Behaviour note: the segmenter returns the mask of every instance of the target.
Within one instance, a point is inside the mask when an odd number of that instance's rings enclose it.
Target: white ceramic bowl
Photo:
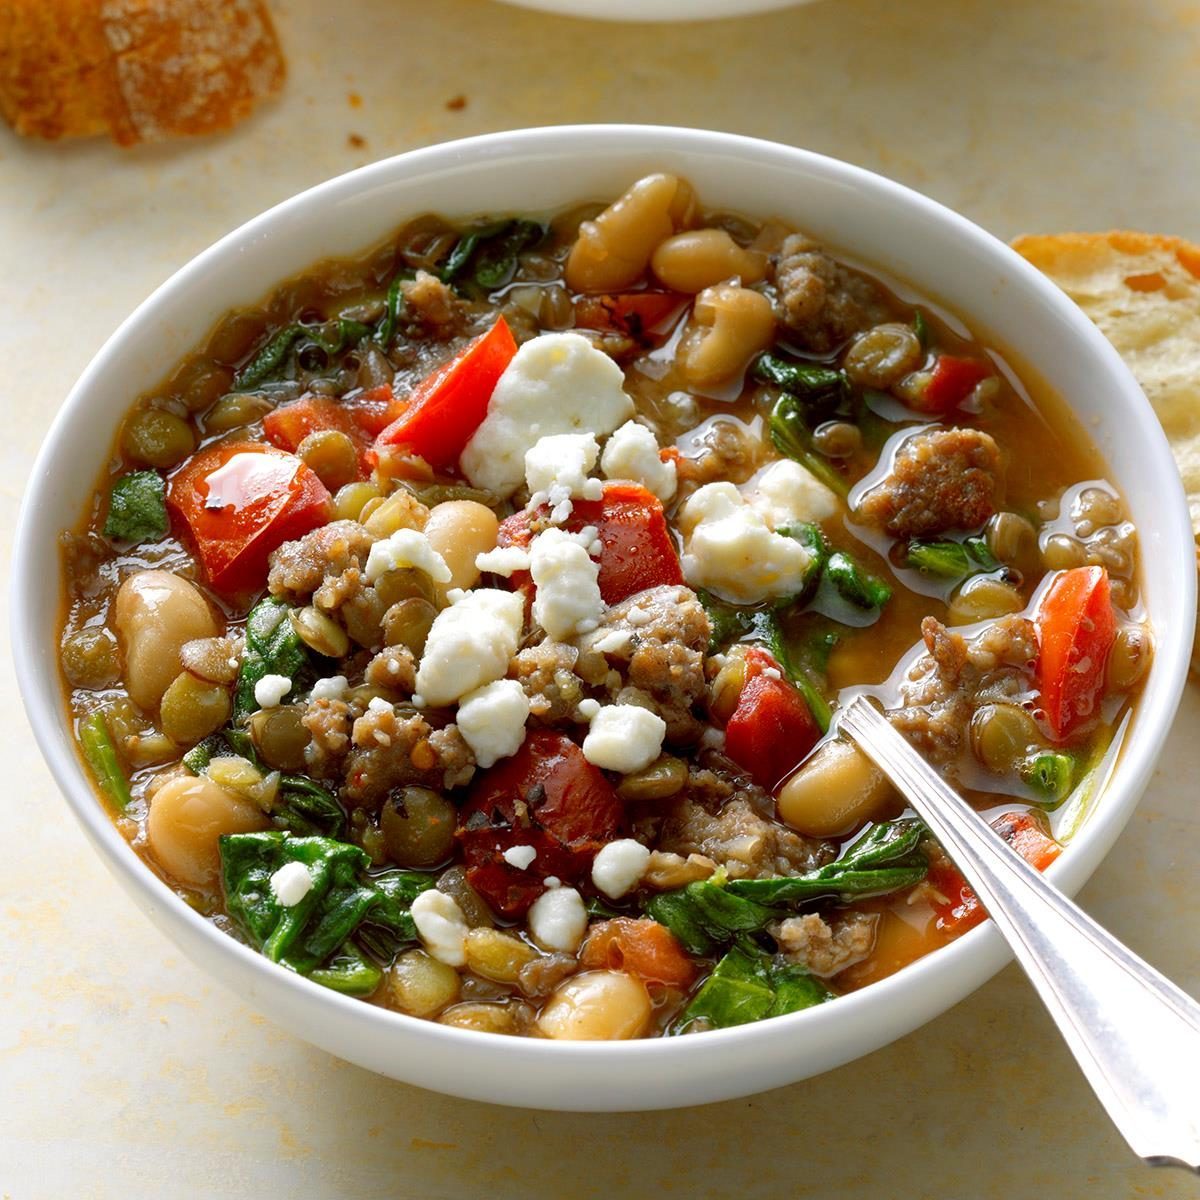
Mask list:
[[[100,460],[132,398],[157,382],[229,307],[256,301],[276,282],[325,257],[363,249],[417,213],[431,210],[450,215],[554,210],[585,199],[615,196],[644,172],[667,169],[690,178],[706,205],[788,218],[812,234],[910,282],[1022,357],[1071,403],[1105,455],[1140,532],[1146,609],[1157,633],[1157,652],[1125,748],[1102,799],[1050,873],[1058,887],[1073,893],[1101,861],[1130,815],[1156,761],[1184,683],[1194,618],[1194,549],[1190,524],[1173,460],[1152,411],[1118,356],[1072,303],[999,240],[927,198],[863,170],[801,150],[724,134],[672,128],[597,126],[548,128],[498,134],[423,149],[354,171],[288,200],[227,236],[178,272],[134,312],[99,352],[60,410],[33,470],[15,545],[12,631],[18,676],[36,738],[70,806],[105,862],[150,918],[199,964],[250,1004],[299,1036],[366,1068],[449,1094],[507,1104],[578,1110],[648,1109],[712,1102],[796,1081],[873,1050],[936,1016],[986,981],[1008,958],[999,935],[988,924],[880,983],[826,1005],[767,1022],[692,1037],[611,1044],[553,1042],[474,1033],[419,1021],[344,997],[279,968],[220,932],[162,886],[117,834],[80,765],[61,697],[56,658],[60,579],[56,534],[76,523],[91,493]]]
[[[503,0],[509,4],[570,16],[618,21],[655,22],[676,22],[739,17],[809,3],[813,0]]]

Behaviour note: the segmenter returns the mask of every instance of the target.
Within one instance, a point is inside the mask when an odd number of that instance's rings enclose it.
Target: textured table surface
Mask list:
[[[54,147],[24,144],[0,129],[0,530],[5,571],[23,481],[46,426],[74,378],[118,321],[169,273],[229,228],[296,190],[374,158],[454,136],[518,126],[595,120],[664,122],[727,129],[807,146],[889,174],[952,205],[997,233],[1122,225],[1200,237],[1200,3],[1166,0],[832,0],[739,22],[634,27],[560,19],[477,0],[356,0],[338,5],[282,0],[276,10],[292,69],[284,99],[225,139],[122,153],[102,143]],[[513,1111],[443,1098],[370,1075],[285,1035],[200,974],[140,917],[86,846],[30,742],[4,647],[0,691],[6,747],[0,904],[0,1197],[23,1200],[249,1196],[463,1198],[635,1196],[1016,1197],[1200,1197],[1200,1181],[1138,1166],[1112,1131],[1019,973],[1012,966],[938,1021],[874,1055],[818,1079],[746,1100],[662,1114],[596,1116]],[[1200,993],[1200,833],[1194,792],[1200,765],[1200,695],[1189,693],[1153,784],[1113,854],[1081,894],[1084,907],[1193,994]]]

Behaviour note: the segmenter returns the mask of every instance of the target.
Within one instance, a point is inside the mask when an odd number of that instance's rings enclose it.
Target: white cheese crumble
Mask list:
[[[746,484],[744,490],[747,500],[773,529],[795,522],[826,520],[836,514],[839,508],[839,501],[835,493],[798,462],[782,458],[761,471]]]
[[[562,640],[596,629],[604,609],[598,582],[599,566],[574,538],[560,530],[551,528],[536,536],[530,546],[530,568],[536,591],[533,607],[533,618],[553,640]]]
[[[510,660],[516,652],[524,621],[524,598],[520,593],[481,588],[467,593],[456,603],[438,613],[430,630],[416,676],[416,691],[422,705],[446,705],[506,674]]]
[[[480,572],[487,572],[509,578],[518,571],[528,571],[530,562],[528,549],[517,546],[507,546],[480,553],[476,556],[475,565]]]
[[[394,713],[394,705],[389,701],[381,697],[376,696],[371,698],[368,704],[368,711],[375,713]]]
[[[544,503],[550,505],[550,521],[559,525],[569,518],[573,510],[572,498],[599,500],[603,494],[600,480],[588,478],[596,464],[600,449],[593,433],[580,434],[558,434],[541,437],[526,453],[524,458],[527,487],[531,494],[529,506],[532,510]]]
[[[279,904],[287,909],[300,903],[311,890],[314,884],[311,875],[305,864],[297,861],[291,861],[284,864],[272,874],[269,881],[271,890]]]
[[[704,588],[733,603],[755,603],[768,598],[786,596],[800,592],[813,565],[813,552],[796,540],[776,533],[761,514],[731,482],[717,482],[700,487],[685,503],[680,514],[680,525],[686,537],[681,564],[686,581],[696,588]]]
[[[633,404],[623,389],[624,376],[620,366],[577,333],[547,333],[525,342],[503,372],[492,394],[485,418],[464,448],[459,464],[471,483],[507,498],[523,483],[525,454],[543,435],[588,432],[606,436],[633,415]]]
[[[278,674],[267,674],[256,683],[254,689],[255,700],[261,708],[270,708],[278,706],[292,687],[292,678]]]
[[[606,443],[601,460],[602,471],[607,478],[631,480],[645,487],[663,501],[668,501],[675,495],[677,484],[676,464],[672,461],[663,461],[660,456],[658,443],[654,435],[648,428],[633,421],[628,421],[614,432]]]
[[[627,774],[643,769],[659,756],[666,731],[665,721],[656,714],[635,704],[613,704],[601,708],[591,720],[589,731],[582,745],[584,757],[595,766]]]
[[[370,547],[365,572],[368,580],[373,583],[382,575],[392,570],[408,567],[424,570],[435,582],[445,583],[451,579],[451,573],[442,555],[433,549],[425,534],[416,530],[406,528],[397,530],[386,538],[376,542]]]
[[[522,870],[527,870],[537,856],[537,849],[530,845],[518,845],[509,848],[502,853],[503,859],[510,865],[517,869]]]
[[[576,712],[584,720],[590,722],[600,710],[601,706],[598,700],[586,698],[579,702]]]
[[[336,675],[331,677],[320,679],[315,682],[310,693],[310,698],[314,700],[336,700],[344,697],[348,689],[348,678],[343,675]]]
[[[547,878],[548,889],[532,905],[528,914],[528,925],[534,940],[546,950],[572,953],[580,947],[588,922],[588,913],[580,893],[573,888],[560,886],[550,887]]]
[[[612,899],[619,899],[635,887],[646,871],[650,858],[650,850],[632,838],[625,838],[606,843],[597,853],[593,861],[591,877],[596,888]]]
[[[460,907],[452,897],[433,888],[418,894],[411,904],[411,914],[419,937],[431,956],[449,966],[458,967],[465,965],[465,941],[468,931],[468,925]]]
[[[509,757],[519,749],[525,739],[525,726],[530,710],[530,701],[520,683],[509,679],[499,679],[466,695],[460,702],[456,718],[457,725],[480,767],[490,767],[499,759]]]
[[[624,654],[632,647],[634,635],[629,629],[614,629],[605,633],[592,643],[592,648],[604,654]]]

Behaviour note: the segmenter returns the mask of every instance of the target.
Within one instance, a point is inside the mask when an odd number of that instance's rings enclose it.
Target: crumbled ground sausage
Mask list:
[[[667,741],[686,744],[697,740],[705,727],[692,711],[705,694],[704,657],[710,634],[709,620],[695,593],[686,587],[665,585],[637,593],[609,609],[598,629],[579,641],[582,651],[602,653],[619,678],[608,685],[613,697],[627,687],[636,689],[642,702],[667,723]]]
[[[421,332],[441,340],[448,340],[462,333],[468,324],[468,306],[448,286],[435,276],[420,269],[413,280],[402,282],[401,288],[407,325],[417,327],[413,332]]]
[[[1001,456],[997,444],[986,432],[965,428],[923,430],[906,439],[895,456],[890,473],[862,497],[856,511],[860,519],[877,526],[896,538],[922,537],[955,529],[977,529],[995,513],[1001,490]]]
[[[814,913],[790,917],[769,928],[787,958],[820,977],[828,977],[865,958],[874,947],[878,915],[874,913],[853,912],[833,917],[831,923]]]
[[[320,779],[330,779],[340,774],[341,763],[350,748],[350,738],[353,719],[350,707],[342,700],[318,699],[309,701],[302,718],[302,724],[313,735],[305,750],[305,758],[309,772]]]
[[[574,956],[562,953],[555,953],[547,955],[542,955],[526,964],[519,970],[518,985],[525,996],[534,998],[547,996],[563,980],[578,971],[579,963]]]
[[[768,816],[775,809],[772,797],[743,778],[712,769],[693,768],[686,790],[665,812],[656,846],[660,851],[686,857],[697,853],[726,868],[731,878],[761,878],[798,874],[817,868],[833,857],[835,850],[830,844],[803,837]]]
[[[369,685],[408,696],[412,695],[415,685],[416,662],[412,653],[405,645],[387,646],[372,658],[365,671],[364,682]]]
[[[1037,651],[1036,631],[1031,621],[1021,616],[1008,616],[995,621],[970,641],[929,616],[921,624],[927,653],[917,659],[900,685],[901,706],[889,713],[890,722],[932,761],[943,764],[955,758],[962,748],[975,708],[986,703],[1019,701],[1030,690]]]
[[[324,593],[321,606],[331,611],[339,607],[350,593],[361,587],[361,572],[375,538],[357,521],[340,520],[316,529],[297,540],[285,543],[271,554],[268,586],[272,595],[294,604],[304,604],[320,590]]]
[[[580,652],[574,647],[563,643],[547,640],[519,651],[510,664],[509,676],[520,682],[530,700],[531,715],[546,725],[573,720],[580,701],[584,696],[581,680],[573,672]]]
[[[867,279],[851,271],[823,252],[818,245],[801,233],[784,239],[774,270],[774,280],[778,294],[778,316],[793,334],[791,340],[801,347],[819,354],[829,354],[856,333],[884,319],[886,310],[877,288]]]

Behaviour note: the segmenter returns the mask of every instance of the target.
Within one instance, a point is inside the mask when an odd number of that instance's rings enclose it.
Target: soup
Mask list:
[[[66,593],[60,663],[80,746],[121,831],[166,887],[283,968],[365,1001],[462,1028],[553,1038],[621,1039],[719,1029],[831,1001],[950,941],[985,915],[952,863],[873,766],[835,731],[838,702],[864,689],[1025,858],[1042,868],[1060,852],[1046,815],[1090,786],[1153,654],[1137,598],[1137,535],[1089,442],[1067,412],[933,302],[840,260],[782,222],[704,210],[685,180],[654,174],[613,202],[544,218],[491,218],[462,226],[422,216],[361,258],[325,262],[222,320],[199,350],[131,408],[80,531],[63,535]]]

